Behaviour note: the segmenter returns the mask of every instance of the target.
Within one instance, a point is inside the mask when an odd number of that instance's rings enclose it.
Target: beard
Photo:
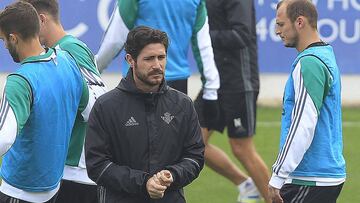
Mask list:
[[[20,61],[19,56],[16,50],[16,47],[14,46],[10,43],[9,42],[8,49],[8,50],[13,59],[14,62],[19,63]]]
[[[299,36],[297,32],[295,32],[294,37],[285,44],[285,47],[296,48],[298,45],[299,40]],[[296,30],[295,26],[293,26],[293,30]]]
[[[297,40],[295,41],[296,40],[289,42],[285,44],[285,47],[293,48],[297,47],[297,43],[298,45]]]
[[[154,86],[160,85],[161,83],[164,79],[164,74],[162,70],[160,69],[156,69],[148,73],[144,73],[140,72],[138,67],[136,63],[135,65],[134,68],[134,70],[133,70],[137,78],[146,85],[151,87]],[[154,75],[158,75],[158,74],[162,75],[161,80],[151,80],[150,77]]]

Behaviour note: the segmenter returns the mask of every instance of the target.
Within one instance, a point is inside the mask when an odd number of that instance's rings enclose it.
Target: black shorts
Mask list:
[[[306,186],[291,184],[286,184],[282,187],[280,191],[280,195],[283,199],[285,203],[299,202],[300,203],[304,202],[305,203],[336,203],[336,201],[342,189],[343,185],[343,182],[342,184],[335,186]]]
[[[18,199],[7,195],[1,192],[0,193],[0,203],[30,203],[30,202]],[[56,197],[57,199],[57,194],[55,194],[51,199],[44,203],[55,203]]]
[[[182,80],[178,80],[170,81],[166,81],[167,85],[185,94],[187,94],[187,88],[188,80],[186,79]]]
[[[71,181],[66,180],[62,180],[61,183],[60,189],[57,196],[56,203],[97,203],[97,187],[96,185],[92,185],[82,184]]]
[[[251,92],[219,94],[218,99],[220,107],[220,113],[219,120],[216,126],[206,126],[204,121],[202,99],[202,93],[201,91],[195,101],[195,108],[198,114],[199,120],[201,127],[206,128],[210,130],[215,130],[221,132],[227,127],[228,131],[228,136],[232,138],[240,138],[253,136],[255,134],[256,122],[256,104],[258,92]]]

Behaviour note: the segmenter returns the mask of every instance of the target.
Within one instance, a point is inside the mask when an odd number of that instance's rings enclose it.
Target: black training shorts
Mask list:
[[[216,126],[207,126],[204,120],[202,96],[202,92],[201,91],[195,101],[195,108],[198,114],[199,120],[201,127],[206,128],[210,130],[215,130],[221,132],[227,127],[228,129],[228,136],[232,138],[239,138],[252,136],[255,134],[256,120],[256,104],[258,92],[252,92],[233,93],[219,94],[218,97],[220,112],[219,120]]]

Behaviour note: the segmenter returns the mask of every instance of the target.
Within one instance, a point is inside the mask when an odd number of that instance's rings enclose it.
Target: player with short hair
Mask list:
[[[83,112],[80,112],[77,116],[71,136],[67,158],[61,185],[57,199],[57,202],[88,203],[97,202],[96,191],[96,184],[88,177],[86,169],[84,150],[84,143],[88,116],[95,101],[99,96],[106,92],[105,86],[96,67],[93,54],[86,44],[65,32],[60,21],[59,10],[59,5],[57,0],[25,0],[34,6],[38,12],[41,26],[40,35],[40,42],[47,47],[52,47],[67,51],[71,54],[77,63],[87,84],[81,101],[80,106],[85,107]]]
[[[346,178],[345,163],[343,155],[341,103],[341,80],[333,49],[330,45],[321,40],[317,28],[317,19],[318,15],[315,5],[309,0],[283,0],[277,5],[276,22],[276,34],[280,36],[285,46],[295,48],[299,52],[291,67],[291,73],[285,87],[283,101],[283,108],[280,141],[280,149],[277,159],[272,168],[273,173],[269,183],[270,194],[274,203],[304,202],[309,203],[335,203],[341,191]]]
[[[126,59],[131,67],[126,77],[122,79],[117,87],[99,98],[96,102],[90,116],[85,145],[87,167],[90,178],[100,186],[99,194],[100,202],[133,203],[146,203],[150,202],[165,203],[186,203],[183,188],[197,178],[204,165],[203,153],[204,147],[196,112],[190,98],[184,94],[167,86],[164,76],[167,62],[167,53],[169,42],[167,34],[163,31],[140,25],[129,32],[126,42]]]
[[[0,36],[15,62],[22,64],[18,69],[7,77],[5,88],[0,110],[0,154],[4,155],[1,168],[2,183],[0,187],[0,202],[54,202],[60,186],[70,138],[75,119],[79,109],[79,105],[84,86],[84,81],[74,59],[66,52],[49,48],[43,48],[39,41],[40,24],[37,12],[32,5],[21,0],[8,6],[0,14]]]

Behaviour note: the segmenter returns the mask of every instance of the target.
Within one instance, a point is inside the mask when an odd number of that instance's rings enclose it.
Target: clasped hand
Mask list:
[[[163,170],[155,174],[147,181],[146,186],[147,191],[151,199],[159,199],[163,197],[166,189],[170,186],[173,181],[173,178],[169,170]]]

